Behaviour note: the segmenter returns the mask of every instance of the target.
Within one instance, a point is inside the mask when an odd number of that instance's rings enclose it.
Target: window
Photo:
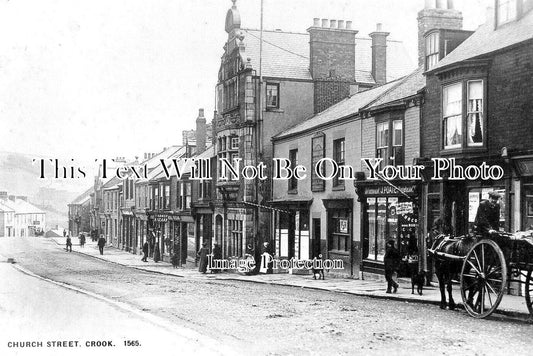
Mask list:
[[[298,149],[294,149],[289,151],[289,159],[291,163],[290,164],[292,169],[298,165]],[[290,192],[292,190],[297,190],[298,186],[298,181],[293,175],[289,180],[288,184],[289,184],[288,188]]]
[[[243,220],[228,220],[228,224],[230,236],[228,250],[228,255],[238,257],[242,256],[243,234]]]
[[[165,185],[164,187],[163,194],[163,209],[170,209],[170,187],[169,185]]]
[[[342,139],[338,139],[333,142],[333,158],[334,160],[340,168],[340,166],[345,164],[345,140],[343,137]],[[337,176],[336,175],[333,179],[333,187],[342,186],[344,186],[344,180],[339,180]]]
[[[236,107],[238,104],[238,82],[237,78],[232,78],[226,82],[224,86],[225,90],[225,104],[224,106],[226,110],[232,109]]]
[[[443,143],[444,149],[449,149],[467,147],[478,147],[483,146],[485,134],[484,111],[484,85],[482,80],[472,80],[466,82],[466,90],[463,90],[463,83],[461,82],[450,85],[443,88]],[[463,102],[466,101],[466,115],[463,115]],[[466,94],[466,100],[463,100],[464,91]]]
[[[378,123],[376,126],[376,157],[383,159],[379,166],[382,168],[386,165],[393,165],[395,166],[404,164],[403,143],[403,119],[393,119]]]
[[[389,136],[388,134],[389,130],[389,122],[377,123],[376,146],[376,158],[383,158],[380,168],[387,164],[388,148]]]
[[[428,70],[435,66],[439,60],[439,32],[434,32],[426,37],[426,48],[425,46],[426,54],[426,70]]]
[[[267,109],[270,108],[279,108],[279,84],[267,83],[266,86],[266,105]]]
[[[462,83],[457,83],[443,88],[443,110],[444,132],[444,147],[445,149],[461,147],[462,139]]]
[[[468,95],[467,118],[468,146],[481,146],[483,143],[483,82],[479,80],[477,81],[472,81],[468,82]]]
[[[331,213],[331,217],[330,221],[333,230],[329,240],[329,250],[343,251],[346,252],[350,251],[351,226],[350,221],[350,212],[346,210],[333,210]]]
[[[517,0],[497,0],[497,11],[496,15],[497,19],[497,27],[511,21],[515,20],[517,17]]]
[[[239,138],[237,137],[231,137],[231,146],[230,146],[232,150],[238,150],[239,148]]]
[[[185,210],[190,209],[191,203],[191,183],[189,182],[181,182],[180,190],[179,205],[180,210]]]

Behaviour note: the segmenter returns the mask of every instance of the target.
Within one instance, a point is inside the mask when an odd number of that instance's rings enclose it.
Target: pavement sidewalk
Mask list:
[[[401,281],[397,294],[385,294],[386,282],[382,280],[370,279],[329,278],[326,271],[326,280],[315,280],[309,275],[296,275],[285,273],[276,274],[247,276],[243,274],[227,272],[215,274],[202,274],[195,268],[182,267],[174,268],[170,263],[161,261],[156,263],[149,259],[147,263],[141,261],[142,256],[133,254],[107,245],[104,250],[104,255],[100,255],[96,242],[87,241],[84,248],[80,247],[77,238],[72,238],[73,246],[73,252],[80,253],[106,261],[141,270],[192,279],[205,279],[232,280],[297,287],[351,294],[353,295],[401,301],[412,303],[440,304],[440,293],[437,286],[424,287],[423,296],[416,294],[411,294],[411,282],[406,280]],[[504,295],[496,313],[502,314],[516,318],[531,320],[524,297],[509,295]],[[454,292],[455,302],[461,307],[461,298],[458,284],[454,286]],[[66,243],[66,238],[54,237],[54,241],[64,249]]]

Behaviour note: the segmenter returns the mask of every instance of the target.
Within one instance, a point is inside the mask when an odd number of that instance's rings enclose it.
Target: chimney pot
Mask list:
[[[316,27],[320,27],[320,19],[318,18],[314,18],[313,21],[313,26]]]
[[[436,3],[438,9],[446,9],[447,5],[447,0],[437,0]]]
[[[332,19],[331,21],[330,19],[330,28],[336,28],[337,26],[337,21]]]
[[[376,32],[382,32],[382,23],[377,23],[376,28]]]
[[[347,30],[351,30],[352,28],[352,21],[346,21],[346,28]]]
[[[323,19],[321,20],[322,22],[322,27],[325,28],[330,27],[328,26],[329,24],[329,20],[327,19]]]
[[[435,8],[435,1],[437,0],[425,0],[425,4],[424,8],[426,9]]]
[[[199,117],[204,117],[204,110],[205,109],[201,108],[199,110]]]
[[[453,0],[449,0],[447,1],[448,5],[448,9],[454,9],[454,2]]]
[[[340,29],[344,29],[345,27],[345,21],[343,20],[338,20],[338,28]]]

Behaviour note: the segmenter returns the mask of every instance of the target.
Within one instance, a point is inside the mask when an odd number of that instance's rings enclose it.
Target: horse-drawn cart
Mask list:
[[[493,235],[488,239],[478,240],[474,237],[458,239],[447,239],[443,238],[436,242],[429,251],[440,261],[448,264],[448,268],[453,265],[457,266],[457,271],[460,277],[460,289],[464,307],[471,316],[478,318],[483,318],[492,314],[497,308],[510,282],[517,282],[520,287],[524,285],[523,289],[527,307],[533,317],[533,231],[526,231],[513,234],[500,232]],[[445,301],[443,282],[439,276],[442,297]],[[451,281],[449,290],[450,298],[450,309],[453,302],[451,295]]]

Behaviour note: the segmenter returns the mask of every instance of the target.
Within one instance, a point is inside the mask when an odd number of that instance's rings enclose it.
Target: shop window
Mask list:
[[[298,149],[294,149],[289,151],[289,156],[290,164],[292,169],[298,165]],[[293,191],[297,190],[298,186],[298,181],[294,176],[289,179],[288,184],[288,189],[289,191]]]
[[[463,109],[464,95],[462,82],[452,84],[443,88],[443,143],[444,149],[453,149],[465,147],[470,147],[483,146],[485,134],[484,111],[484,86],[482,80],[472,80],[466,82],[466,115],[463,117]],[[466,135],[462,134],[466,131]]]
[[[331,217],[330,221],[332,232],[329,239],[329,250],[332,250],[345,252],[349,252],[350,250],[351,225],[350,220],[350,212],[346,210],[339,210],[331,213]]]
[[[417,232],[418,226],[418,214],[416,206],[410,199],[402,197],[371,197],[367,198],[367,203],[368,207],[367,212],[368,219],[366,229],[369,238],[364,249],[369,252],[365,258],[369,260],[383,261],[387,240],[394,240],[402,256],[418,254]]]
[[[425,49],[426,53],[426,70],[429,70],[437,64],[439,60],[439,32],[435,32],[430,34],[426,37],[426,45]]]
[[[275,83],[267,83],[266,86],[266,105],[267,109],[278,109],[279,107],[279,84]]]
[[[333,141],[333,158],[339,167],[343,165],[345,165],[345,140],[346,139],[342,138]],[[339,187],[344,186],[344,180],[342,180],[338,179],[338,175],[333,178],[333,187]]]

